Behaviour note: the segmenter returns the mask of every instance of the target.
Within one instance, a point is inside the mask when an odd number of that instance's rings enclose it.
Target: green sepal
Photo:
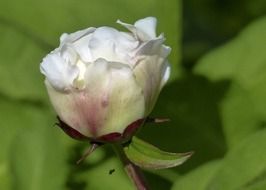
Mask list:
[[[144,141],[137,138],[138,137],[133,137],[131,142],[126,146],[124,147],[124,151],[129,160],[139,167],[149,169],[162,169],[174,167],[183,164],[193,153],[194,152],[180,153],[172,153],[163,151],[152,145]]]

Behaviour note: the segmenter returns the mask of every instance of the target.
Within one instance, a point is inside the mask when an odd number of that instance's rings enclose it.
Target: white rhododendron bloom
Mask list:
[[[70,135],[73,137],[76,133],[90,139],[96,139],[106,135],[117,136],[124,133],[127,127],[131,125],[135,122],[146,118],[151,111],[162,88],[168,80],[170,73],[170,68],[166,58],[171,50],[168,46],[163,45],[165,39],[162,35],[156,36],[156,18],[148,17],[137,21],[134,25],[124,23],[118,20],[117,22],[126,28],[130,32],[120,31],[110,27],[89,28],[69,34],[63,34],[60,38],[60,46],[43,58],[40,69],[46,78],[45,82],[51,102],[58,115],[61,124],[71,128]]]

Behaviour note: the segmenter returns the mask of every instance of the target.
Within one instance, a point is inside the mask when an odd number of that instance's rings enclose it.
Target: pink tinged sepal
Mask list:
[[[57,118],[59,122],[55,124],[60,127],[64,132],[72,138],[77,140],[84,141],[89,141],[93,144],[111,143],[115,143],[119,142],[122,143],[128,141],[138,130],[144,123],[146,119],[145,118],[137,120],[128,125],[122,133],[115,132],[100,136],[101,137],[94,138],[90,138],[83,135],[79,132],[73,128],[68,125],[64,122],[58,117]]]

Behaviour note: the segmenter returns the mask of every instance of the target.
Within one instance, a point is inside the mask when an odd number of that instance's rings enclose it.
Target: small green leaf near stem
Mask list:
[[[151,169],[163,169],[170,168],[183,164],[186,160],[190,158],[193,153],[194,152],[180,153],[173,153],[164,151],[136,137],[133,137],[131,143],[127,146],[124,147],[124,152],[128,159],[133,163],[138,166],[142,168]]]

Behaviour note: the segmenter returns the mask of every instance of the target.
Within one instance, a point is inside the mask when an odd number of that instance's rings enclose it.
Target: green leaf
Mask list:
[[[1,128],[0,139],[1,148],[0,155],[0,189],[8,190],[9,189],[29,190],[34,189],[62,189],[65,180],[66,162],[65,149],[63,146],[61,131],[57,130],[53,125],[53,121],[51,121],[51,116],[45,107],[38,104],[38,106],[32,103],[19,101],[5,97],[0,95],[0,103],[1,107],[0,112],[1,117],[0,124]]]
[[[43,78],[40,73],[39,69],[39,65],[41,58],[45,53],[46,51],[39,46],[32,38],[17,30],[8,25],[4,25],[0,19],[0,35],[3,37],[0,41],[0,50],[6,52],[0,56],[0,88],[1,92],[8,96],[16,98],[20,98],[36,100],[42,98],[43,100],[46,96],[45,89],[43,82]]]
[[[58,137],[57,133],[53,130],[52,125],[47,125],[45,126],[40,124],[41,128],[37,126],[18,135],[15,141],[12,145],[11,150],[12,150],[11,157],[11,166],[13,173],[13,177],[12,182],[14,189],[27,190],[48,190],[46,189],[53,190],[63,189],[66,181],[67,165],[66,161],[67,157],[66,150]]]
[[[207,189],[212,190],[224,190],[224,189],[228,190],[243,189],[248,188],[254,185],[266,180],[266,174],[265,176],[266,166],[266,140],[265,142],[266,136],[266,128],[252,135],[244,140],[236,146],[230,150],[224,159],[220,167],[215,174],[209,184]]]
[[[86,187],[83,189],[89,190],[93,189],[102,190],[110,189],[123,190],[125,189],[129,190],[133,190],[134,188],[133,184],[132,183],[129,179],[122,166],[119,160],[113,157],[112,157],[102,160],[98,160],[97,164],[94,163],[90,164],[88,170],[84,171],[77,176],[79,181],[83,181],[86,182]],[[92,155],[96,153],[100,150],[96,150]],[[87,160],[90,162],[90,156]],[[113,171],[112,173],[109,171]],[[85,166],[80,166],[83,167]]]
[[[0,154],[0,189],[7,189],[7,190],[11,188],[11,182],[13,173],[10,167],[10,154],[13,150],[11,149],[12,143],[16,140],[17,134],[22,133],[30,128],[29,127],[36,124],[40,121],[41,123],[44,121],[42,116],[40,112],[33,107],[22,104],[18,102],[11,102],[4,97],[0,95],[0,103],[1,107],[0,112],[1,117],[0,122],[1,129],[0,138],[1,149]]]
[[[125,147],[124,148],[125,153],[126,155],[129,159],[131,161],[135,164],[143,168],[152,169],[161,169],[174,167],[180,165],[186,161],[192,154],[192,152],[184,153],[172,153],[163,151],[152,145],[145,142],[141,140],[136,137],[133,137],[133,138],[129,145]]]
[[[247,187],[242,189],[243,190],[265,190],[266,188],[266,180],[265,179],[262,181],[260,181],[251,185]]]
[[[222,161],[220,160],[216,161],[212,161],[205,164],[197,168],[186,174],[181,177],[177,178],[175,183],[173,185],[172,190],[206,190],[207,186],[212,178],[213,176],[219,168],[221,164]]]
[[[234,82],[231,86],[226,95],[226,98],[222,102],[221,107],[220,105],[222,115],[223,125],[225,136],[226,139],[230,148],[236,145],[247,137],[262,128],[263,120],[258,112],[256,108],[256,104],[250,95],[249,90],[245,89],[236,82]],[[265,102],[260,102],[263,103]]]
[[[224,45],[208,54],[201,59],[198,63],[195,68],[196,73],[202,74],[213,80],[234,79],[240,81],[244,85],[250,86],[253,82],[264,78],[263,72],[259,69],[265,69],[265,62],[266,56],[264,53],[266,39],[263,38],[266,27],[266,17],[262,17],[264,18],[259,19],[251,24],[239,34],[236,38]],[[254,76],[257,80],[253,80]]]
[[[266,105],[265,101],[266,93],[266,74],[266,56],[265,52],[266,46],[266,40],[264,31],[266,30],[266,16],[251,24],[245,29],[234,39],[230,42],[203,57],[196,66],[194,72],[206,77],[210,80],[215,82],[222,81],[227,81],[230,85],[222,100],[219,104],[221,113],[220,113],[226,140],[229,148],[231,148],[261,128],[265,124],[266,110]]]

